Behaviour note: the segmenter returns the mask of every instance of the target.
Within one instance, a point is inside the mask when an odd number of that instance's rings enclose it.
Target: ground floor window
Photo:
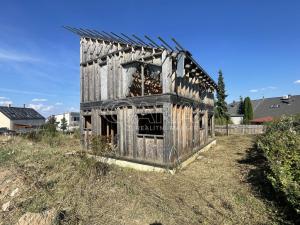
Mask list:
[[[142,134],[159,135],[163,135],[163,114],[161,113],[149,113],[145,114],[138,114],[138,134]]]
[[[116,143],[117,139],[117,115],[102,115],[101,118],[101,135],[107,137],[109,142],[114,143]]]
[[[204,129],[204,124],[203,120],[204,118],[204,114],[200,114],[199,117],[199,125],[200,129]]]
[[[84,129],[92,129],[91,116],[90,115],[88,116],[84,116]]]

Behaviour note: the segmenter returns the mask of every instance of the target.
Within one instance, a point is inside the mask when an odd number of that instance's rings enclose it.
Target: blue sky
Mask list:
[[[141,1],[75,1],[24,1],[1,1],[0,12],[0,104],[6,104],[10,102],[15,106],[28,105],[37,109],[45,116],[66,111],[79,110],[79,38],[63,29],[61,25],[66,25],[139,35],[148,34],[153,37],[162,36],[165,40],[174,37],[186,48],[190,50],[193,55],[212,77],[217,80],[217,70],[222,69],[225,79],[229,102],[242,96],[249,96],[253,98],[279,96],[287,94],[300,94],[300,1],[230,1],[165,1],[161,0]]]

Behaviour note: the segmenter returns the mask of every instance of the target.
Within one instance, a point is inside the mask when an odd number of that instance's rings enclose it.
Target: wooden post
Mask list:
[[[144,96],[144,85],[145,81],[144,72],[144,64],[142,64],[141,67],[141,81],[142,85],[141,83],[142,91],[142,96]]]
[[[111,128],[111,143],[113,146],[114,142],[114,131],[112,127]]]
[[[226,126],[227,136],[229,136],[229,126],[227,121]]]

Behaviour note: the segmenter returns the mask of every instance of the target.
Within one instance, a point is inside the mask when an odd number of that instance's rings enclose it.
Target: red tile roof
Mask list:
[[[251,120],[251,122],[258,123],[270,122],[273,121],[273,117],[269,116],[265,117],[258,118]]]

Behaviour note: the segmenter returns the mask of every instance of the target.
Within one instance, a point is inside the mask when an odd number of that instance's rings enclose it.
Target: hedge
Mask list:
[[[294,208],[297,214],[300,214],[300,128],[300,117],[287,117],[285,116],[280,119],[270,124],[266,129],[266,133],[258,138],[257,147],[262,150],[267,160],[268,166],[267,177],[274,189],[280,197],[283,197],[290,206]]]

